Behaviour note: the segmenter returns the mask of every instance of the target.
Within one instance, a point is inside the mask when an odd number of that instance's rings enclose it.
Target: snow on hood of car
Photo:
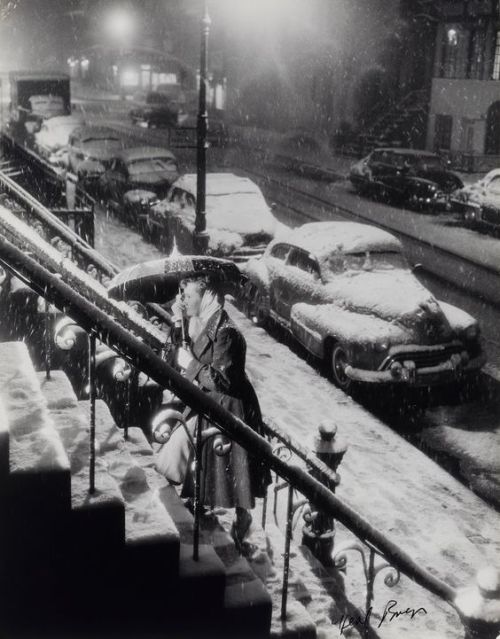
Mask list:
[[[432,322],[439,331],[441,338],[449,337],[451,329],[447,320],[436,299],[414,276],[409,270],[398,269],[385,272],[351,271],[340,276],[324,286],[330,300],[346,310],[364,315],[371,315],[410,328],[415,328],[423,322]]]
[[[373,315],[364,315],[342,308],[335,304],[328,304],[316,306],[300,303],[293,306],[291,313],[291,319],[301,324],[305,324],[323,336],[334,334],[339,339],[349,343],[354,342],[360,342],[373,343],[379,341],[401,344],[408,344],[414,342],[414,337],[411,331],[399,324],[382,319]]]
[[[293,229],[287,237],[283,237],[283,241],[287,240],[292,244],[300,247],[316,256],[321,263],[333,253],[362,253],[368,251],[384,251],[401,252],[402,246],[398,239],[386,231],[373,226],[351,222],[313,222]]]

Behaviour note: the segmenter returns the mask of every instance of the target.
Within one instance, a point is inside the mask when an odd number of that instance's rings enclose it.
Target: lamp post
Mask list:
[[[207,137],[208,119],[206,99],[208,76],[208,40],[211,21],[208,12],[207,0],[204,0],[204,14],[202,20],[200,67],[199,102],[197,121],[197,190],[194,242],[196,254],[205,254],[208,247],[209,236],[206,230],[206,159]]]

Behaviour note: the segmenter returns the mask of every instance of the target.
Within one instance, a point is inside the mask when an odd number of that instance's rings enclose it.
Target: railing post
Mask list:
[[[90,439],[89,444],[89,491],[91,494],[95,492],[95,465],[96,461],[95,438],[96,434],[95,430],[96,410],[96,339],[95,334],[90,333],[88,337],[89,346],[88,353],[88,363],[89,401],[89,435]]]
[[[50,380],[51,378],[51,325],[50,308],[49,303],[46,298],[44,301],[44,338],[45,345],[44,347],[46,380]]]
[[[335,528],[334,517],[318,510],[315,505],[311,504],[311,512],[304,525],[302,543],[308,547],[316,558],[324,565],[333,565],[332,555],[334,546]],[[326,464],[332,471],[336,472],[347,449],[347,444],[336,439],[337,427],[333,422],[322,422],[318,428],[318,435],[314,440],[313,449],[319,460]],[[340,481],[339,477],[336,484],[332,481],[327,482],[326,487],[333,492]],[[313,468],[309,471],[312,477],[321,481],[318,473]]]
[[[290,553],[290,549],[292,533],[293,517],[293,486],[290,484],[288,488],[287,513],[287,520],[285,544],[283,576],[282,596],[281,609],[281,620],[285,622],[287,615],[287,607],[288,589],[289,575]]]
[[[195,447],[195,458],[194,462],[195,466],[194,503],[194,519],[193,542],[193,558],[196,562],[199,558],[199,541],[201,505],[201,466],[202,448],[203,444],[202,439],[202,416],[197,416]]]
[[[460,615],[465,631],[464,639],[497,639],[500,635],[500,571],[493,567],[487,567],[480,570],[477,575],[475,584],[457,591],[456,597],[453,603]]]

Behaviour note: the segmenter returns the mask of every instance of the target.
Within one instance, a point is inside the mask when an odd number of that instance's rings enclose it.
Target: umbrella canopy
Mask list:
[[[184,256],[175,251],[168,257],[141,263],[127,268],[116,275],[108,285],[108,297],[120,300],[137,300],[143,302],[157,302],[164,303],[176,296],[181,279],[206,275],[221,283],[228,293],[234,285],[240,282],[242,276],[237,266],[231,261],[209,256]]]

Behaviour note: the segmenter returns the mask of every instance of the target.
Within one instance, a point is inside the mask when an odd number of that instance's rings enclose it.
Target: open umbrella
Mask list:
[[[171,255],[165,258],[144,262],[127,268],[116,275],[108,285],[108,297],[120,300],[137,300],[143,302],[155,302],[164,303],[175,297],[178,291],[180,281],[186,278],[207,275],[221,283],[228,292],[241,281],[242,276],[237,266],[231,261],[209,256],[186,256],[179,253],[175,248]]]

